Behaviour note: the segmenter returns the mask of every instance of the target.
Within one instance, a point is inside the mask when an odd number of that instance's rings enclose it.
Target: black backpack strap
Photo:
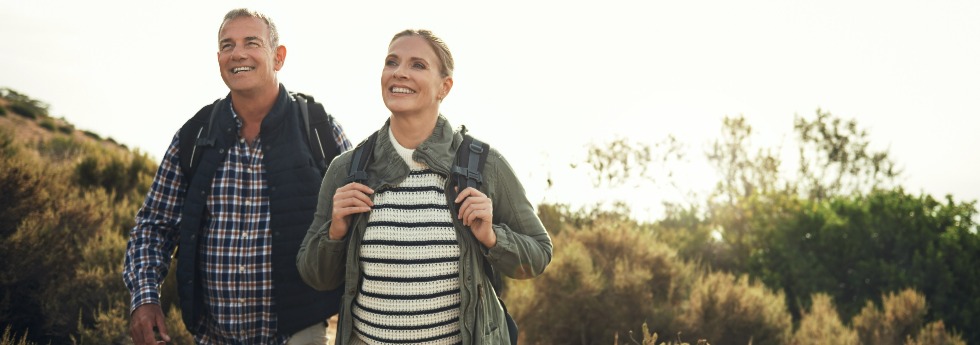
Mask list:
[[[379,132],[375,131],[365,140],[360,143],[354,150],[352,154],[352,158],[345,184],[353,182],[364,183],[367,181],[368,176],[366,170],[371,158],[373,154],[373,151]]]
[[[203,147],[214,146],[216,140],[212,135],[213,123],[216,115],[220,110],[223,98],[220,98],[211,104],[201,108],[188,122],[181,130],[179,134],[178,152],[180,159],[180,165],[186,180],[189,181],[193,177],[199,162],[203,154]]]
[[[317,158],[317,163],[323,173],[333,159],[340,153],[334,137],[333,128],[333,117],[326,112],[322,104],[316,103],[312,96],[301,93],[294,93],[303,122],[307,141],[312,155]]]
[[[463,139],[456,153],[452,173],[460,192],[467,187],[480,189],[484,181],[483,171],[490,149],[489,145],[467,134],[464,126],[462,131]],[[485,271],[495,291],[498,295],[498,299],[504,311],[511,344],[516,345],[518,332],[517,324],[507,310],[503,300],[499,298],[504,289],[502,277],[496,273],[493,267],[485,257],[483,261]]]
[[[462,142],[458,148],[455,157],[455,163],[452,168],[451,172],[455,179],[459,192],[468,187],[479,189],[484,181],[482,173],[489,151],[489,145],[469,135],[464,133]]]

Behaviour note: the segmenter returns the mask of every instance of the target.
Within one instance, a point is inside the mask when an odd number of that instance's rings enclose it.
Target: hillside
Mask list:
[[[129,148],[116,142],[111,138],[103,138],[93,131],[77,129],[74,125],[62,118],[56,118],[49,116],[46,105],[39,102],[33,108],[29,105],[25,105],[23,101],[12,100],[8,99],[11,92],[17,92],[7,89],[0,89],[0,123],[0,127],[11,129],[14,141],[24,145],[29,146],[48,141],[56,137],[67,137],[77,142],[97,144],[106,149],[115,151],[119,153],[126,153],[130,152]]]

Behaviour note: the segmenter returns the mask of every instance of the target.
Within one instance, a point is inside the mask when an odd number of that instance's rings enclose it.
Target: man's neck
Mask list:
[[[241,119],[245,125],[259,125],[264,118],[275,104],[279,93],[279,88],[277,84],[274,88],[268,88],[256,91],[240,92],[231,91],[231,101],[236,113]]]
[[[261,90],[242,92],[238,92],[232,91],[231,100],[235,112],[242,122],[242,127],[239,134],[243,138],[250,144],[254,143],[259,134],[262,122],[275,104],[279,94],[279,89],[278,84],[273,88],[268,88]]]

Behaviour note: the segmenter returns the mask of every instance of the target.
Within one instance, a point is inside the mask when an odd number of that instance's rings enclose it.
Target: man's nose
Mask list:
[[[247,57],[246,50],[243,45],[236,45],[233,49],[231,53],[232,58],[237,59],[243,59]]]

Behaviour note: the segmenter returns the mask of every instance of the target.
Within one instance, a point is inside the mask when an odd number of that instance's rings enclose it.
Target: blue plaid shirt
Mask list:
[[[201,260],[198,264],[202,279],[206,314],[196,329],[195,341],[201,344],[284,344],[290,335],[276,335],[277,322],[274,310],[268,184],[265,174],[261,139],[257,139],[251,146],[241,139],[230,147],[223,165],[216,172],[207,201],[208,217],[200,248]],[[175,135],[166,153],[144,202],[136,217],[136,226],[132,229],[127,249],[123,274],[124,280],[132,295],[131,311],[144,304],[151,303],[159,304],[159,287],[167,273],[174,249],[179,241],[179,226],[184,197],[188,187],[180,171],[178,135]],[[339,124],[334,121],[333,134],[340,153],[352,147]],[[235,113],[239,129],[242,124]]]

